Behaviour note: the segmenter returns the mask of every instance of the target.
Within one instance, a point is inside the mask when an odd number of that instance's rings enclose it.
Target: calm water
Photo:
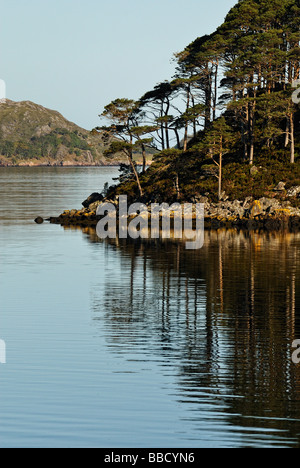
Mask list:
[[[204,247],[199,251],[186,251],[183,244],[151,242],[99,242],[93,230],[72,230],[49,224],[35,225],[32,220],[37,216],[57,215],[65,209],[77,208],[90,193],[99,190],[116,175],[118,169],[106,168],[10,168],[0,172],[0,336],[7,344],[7,365],[0,365],[0,447],[277,447],[300,447],[300,367],[292,363],[292,341],[300,338],[299,303],[300,295],[299,272],[300,234],[263,235],[238,233],[229,231],[207,233]]]

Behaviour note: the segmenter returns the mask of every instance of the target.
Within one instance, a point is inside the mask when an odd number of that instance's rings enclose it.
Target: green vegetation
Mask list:
[[[8,100],[0,105],[0,165],[36,164],[61,165],[65,163],[72,164],[93,165],[118,164],[127,160],[123,154],[103,155],[112,141],[110,136],[103,133],[96,136],[68,121],[61,114],[28,101],[17,103]]]
[[[10,157],[15,156],[26,160],[34,158],[39,159],[43,157],[50,157],[55,159],[57,157],[57,153],[61,145],[63,145],[68,149],[70,154],[75,153],[78,157],[82,153],[78,150],[91,150],[90,145],[83,139],[74,132],[71,132],[65,129],[57,129],[49,134],[38,137],[31,137],[30,142],[18,141],[14,142],[5,140],[0,140],[0,152],[3,156]]]
[[[231,199],[252,196],[275,196],[274,187],[283,180],[287,187],[300,184],[300,146],[299,105],[292,97],[300,77],[300,32],[299,28],[300,6],[298,0],[240,0],[231,10],[222,25],[211,35],[198,38],[181,52],[175,55],[176,70],[172,79],[159,84],[137,101],[117,99],[106,107],[102,117],[110,120],[110,125],[96,129],[123,138],[118,147],[111,145],[108,154],[117,149],[125,153],[134,175],[109,192],[110,197],[125,192],[133,199],[142,199],[152,201],[194,200],[204,194],[213,200],[222,199],[224,190]],[[157,152],[151,167],[141,174],[135,173],[132,161],[132,151],[142,142],[143,146],[154,148]]]

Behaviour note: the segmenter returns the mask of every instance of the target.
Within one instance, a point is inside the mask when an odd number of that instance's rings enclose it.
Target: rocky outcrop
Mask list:
[[[300,229],[300,209],[292,207],[288,201],[282,202],[276,199],[262,198],[258,200],[249,197],[244,200],[225,201],[218,203],[210,203],[208,197],[199,197],[193,202],[204,204],[205,214],[205,225],[207,228],[236,227],[251,229],[258,228],[270,230],[275,230],[283,228]],[[57,218],[51,218],[51,222],[63,225],[72,225],[95,226],[100,218],[96,214],[98,206],[102,203],[104,199],[100,194],[95,193],[83,202],[84,209],[76,210],[66,211]],[[104,200],[115,204],[117,210],[118,205],[118,199],[113,200]],[[148,205],[150,211],[152,205]]]
[[[287,197],[298,197],[300,193],[300,186],[295,186],[291,188],[287,191]]]
[[[286,183],[282,181],[280,182],[279,182],[277,186],[273,189],[275,193],[276,192],[281,192],[285,191]]]
[[[98,193],[94,193],[90,195],[86,200],[82,202],[83,207],[85,208],[89,208],[90,206],[91,205],[95,203],[95,202],[99,202],[103,201],[104,198],[102,194]]]

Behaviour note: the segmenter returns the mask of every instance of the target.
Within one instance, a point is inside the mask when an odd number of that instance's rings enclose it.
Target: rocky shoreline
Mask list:
[[[21,161],[16,164],[14,164],[8,161],[4,161],[0,156],[0,167],[42,167],[64,167],[68,168],[81,167],[118,167],[125,162],[124,161],[112,160],[114,161],[104,160],[100,161],[91,163],[92,162],[77,162],[73,160],[68,160],[60,162],[54,161],[47,162],[31,161]],[[142,167],[142,163],[138,162],[137,161],[136,165]],[[148,165],[151,165],[151,162],[147,162]]]
[[[31,162],[20,162],[16,164],[0,161],[0,167],[57,167],[65,167],[69,168],[76,167],[119,167],[121,162],[115,161],[111,162],[107,162],[83,163],[71,161],[66,161],[58,163],[59,162],[47,162],[43,163],[30,161]]]
[[[289,200],[283,201],[273,198],[263,198],[256,200],[251,197],[249,197],[244,200],[235,200],[233,201],[225,200],[218,203],[211,203],[207,197],[200,197],[194,200],[194,203],[203,203],[205,210],[205,229],[233,228],[250,229],[262,229],[270,231],[283,229],[300,230],[300,209],[292,206]],[[100,217],[96,215],[97,207],[105,201],[114,204],[118,210],[118,200],[105,200],[102,195],[95,193],[83,202],[83,208],[64,211],[60,216],[49,218],[50,223],[68,226],[96,227]],[[149,211],[152,205],[149,204]]]

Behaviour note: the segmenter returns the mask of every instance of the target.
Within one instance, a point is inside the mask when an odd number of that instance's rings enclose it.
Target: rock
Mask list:
[[[195,197],[194,198],[193,203],[200,203],[205,204],[209,202],[209,201],[208,197],[204,196],[197,196]]]
[[[78,210],[74,209],[69,212],[69,216],[72,217],[76,216],[78,214]]]
[[[243,207],[246,208],[248,206],[249,209],[251,202],[252,204],[253,198],[253,197],[246,197],[244,201]]]
[[[225,191],[223,191],[221,195],[221,196],[220,200],[222,201],[226,201],[230,198],[227,196]]]
[[[89,211],[93,211],[96,212],[98,208],[102,203],[101,201],[97,201],[95,202],[89,206]]]
[[[205,205],[206,215],[214,218],[223,219],[224,221],[229,220],[233,221],[239,219],[243,218],[245,214],[245,210],[242,205],[243,202],[239,201],[240,200],[236,200],[232,202],[230,201],[226,201],[221,203],[215,204]]]
[[[273,191],[277,192],[281,192],[285,190],[286,183],[281,181],[273,190]]]
[[[300,186],[295,186],[293,187],[287,191],[287,197],[297,197],[300,193]]]
[[[264,209],[267,214],[274,214],[279,208],[280,210],[281,205],[279,201],[277,200],[269,200],[269,203],[264,205]]]
[[[259,170],[256,166],[252,166],[250,170],[250,175],[253,176],[257,174],[258,174]]]
[[[260,199],[259,202],[262,208],[262,210],[266,212],[269,209],[273,207],[276,208],[279,206],[279,201],[275,199],[271,199],[263,197],[263,198]]]
[[[44,223],[44,219],[42,217],[38,217],[35,219],[35,223],[38,224],[43,224]]]
[[[234,201],[232,205],[232,212],[233,216],[237,217],[242,218],[245,216],[245,210],[242,205],[241,207],[241,202],[237,201]]]
[[[250,219],[252,219],[259,215],[263,214],[263,210],[259,200],[255,200],[252,204],[249,210],[247,210],[247,213]]]
[[[234,200],[231,204],[231,209],[234,210],[240,209],[242,206],[242,202],[238,200]]]
[[[103,195],[99,193],[92,193],[83,203],[82,201],[82,206],[83,204],[84,208],[88,208],[90,205],[96,202],[101,201],[104,199]]]
[[[283,206],[277,199],[271,199],[263,197],[262,199],[256,200],[250,203],[248,200],[246,205],[245,201],[243,207],[245,210],[245,216],[248,218],[252,219],[262,215],[264,216],[273,214],[279,209]]]

